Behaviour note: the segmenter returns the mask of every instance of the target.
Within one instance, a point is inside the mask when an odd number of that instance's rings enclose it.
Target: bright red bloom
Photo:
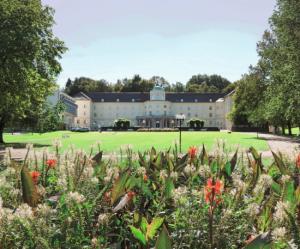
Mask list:
[[[219,179],[215,180],[211,178],[209,178],[207,182],[207,184],[204,190],[205,194],[205,201],[211,205],[211,207],[213,207],[219,204],[221,200],[221,196],[223,187],[223,185],[222,181],[218,180]]]
[[[39,176],[41,175],[40,172],[36,171],[32,171],[34,172],[31,172],[31,176],[34,183],[35,184],[39,183],[38,182]]]
[[[127,197],[128,196],[130,200],[136,195],[136,193],[132,191],[130,191],[127,193]]]
[[[296,159],[296,165],[300,170],[300,153],[299,153]]]
[[[188,154],[190,158],[192,158],[196,157],[197,149],[195,146],[191,146],[188,151]]]
[[[50,168],[54,168],[56,166],[56,162],[58,162],[54,159],[50,159],[46,161],[46,163],[49,169]]]
[[[148,180],[148,176],[146,174],[143,176],[143,180],[146,182]]]

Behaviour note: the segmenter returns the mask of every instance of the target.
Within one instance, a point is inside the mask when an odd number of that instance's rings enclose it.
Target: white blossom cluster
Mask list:
[[[270,175],[266,174],[263,174],[260,176],[255,188],[254,187],[254,192],[255,194],[259,194],[263,192],[272,185],[273,181],[272,177]]]
[[[187,195],[188,191],[186,186],[181,186],[183,187],[179,187],[173,190],[173,198],[176,204],[177,203],[178,203]]]
[[[184,169],[184,173],[188,176],[189,176],[193,175],[196,171],[196,167],[192,164],[187,164],[187,165]]]
[[[199,170],[198,168],[198,173],[201,177],[205,178],[209,176],[210,172],[210,167],[207,165],[200,165]]]
[[[120,171],[118,167],[108,167],[106,170],[106,177],[105,175],[104,180],[106,183],[110,182],[110,181],[112,178],[117,179],[119,176]]]
[[[146,169],[143,167],[138,167],[136,171],[138,175],[143,176],[146,174]]]
[[[237,190],[242,192],[245,191],[246,187],[246,183],[242,180],[240,175],[234,172],[233,172],[231,176],[232,176],[233,183]]]
[[[249,217],[256,217],[260,212],[260,206],[256,203],[252,203],[250,205],[249,203],[247,210],[246,208],[246,212],[251,216]]]
[[[161,170],[160,173],[160,178],[163,180],[168,177],[167,171],[165,170]]]
[[[276,228],[273,230],[271,236],[272,234],[272,239],[275,241],[280,241],[284,239],[285,238],[286,232],[287,232],[285,227],[279,227],[277,228]]]
[[[105,213],[101,214],[98,216],[97,222],[97,226],[104,225],[108,224],[109,219],[109,215]]]
[[[178,178],[178,173],[176,171],[172,171],[170,174],[170,177],[174,180],[176,181]]]
[[[275,207],[275,211],[273,215],[274,221],[275,221],[279,223],[283,223],[288,217],[286,211],[287,210],[288,210],[290,205],[289,204],[288,202],[278,201]]]
[[[81,194],[77,192],[69,192],[67,195],[66,200],[70,203],[74,202],[78,204],[79,204],[85,201],[85,197]]]

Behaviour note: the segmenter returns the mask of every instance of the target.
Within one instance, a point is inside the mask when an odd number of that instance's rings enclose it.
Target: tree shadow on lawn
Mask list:
[[[11,147],[15,149],[21,149],[26,148],[26,145],[31,143],[7,143],[3,144],[0,144],[0,151],[3,150],[5,150],[5,148]],[[40,148],[52,146],[48,144],[42,144],[34,143],[33,146],[35,148]]]

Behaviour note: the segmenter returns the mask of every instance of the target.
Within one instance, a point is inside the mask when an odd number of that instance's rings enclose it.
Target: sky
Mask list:
[[[56,24],[54,28],[54,33],[65,42],[68,49],[61,60],[63,70],[58,79],[58,83],[63,87],[68,79],[83,76],[95,79],[105,79],[111,82],[115,82],[119,79],[130,78],[135,74],[139,74],[144,78],[149,78],[153,76],[161,76],[171,83],[180,82],[185,83],[195,74],[219,74],[231,81],[240,80],[241,75],[247,72],[249,65],[254,65],[257,61],[256,44],[261,38],[264,31],[269,28],[268,19],[271,15],[275,5],[275,0],[42,0],[42,2],[54,8]]]

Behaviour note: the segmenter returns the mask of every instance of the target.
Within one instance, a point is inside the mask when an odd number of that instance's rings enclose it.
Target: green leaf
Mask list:
[[[170,237],[167,230],[165,226],[163,226],[163,228],[156,242],[155,249],[172,249],[172,246]]]
[[[141,226],[140,224],[141,229],[144,234],[147,232],[148,223],[145,217],[143,217],[141,221]]]
[[[217,161],[213,161],[210,168],[212,173],[214,174],[218,172],[219,167]]]
[[[149,240],[147,239],[152,239],[154,237],[156,232],[162,224],[164,220],[164,218],[158,217],[157,217],[152,220],[151,225],[150,223],[147,227],[146,239]]]
[[[278,168],[282,174],[286,175],[290,175],[290,173],[289,173],[287,168],[284,164],[283,160],[275,153],[272,151],[273,156],[275,160],[275,163]]]
[[[170,177],[166,179],[165,186],[164,196],[168,199],[172,197],[172,191],[173,191],[175,187],[174,186],[173,181]]]
[[[147,242],[146,241],[145,235],[143,234],[141,230],[138,229],[133,226],[129,225],[131,226],[129,226],[132,233],[136,239],[140,241],[143,245],[146,245]]]
[[[27,167],[25,166],[24,165],[21,171],[21,180],[23,197],[23,201],[32,207],[35,207],[37,204],[38,199],[38,195],[35,187],[31,176]]]
[[[116,180],[114,184],[113,183],[111,198],[111,204],[114,204],[120,196],[121,197],[125,192],[126,188],[126,184],[129,177],[129,173],[127,172],[123,174],[122,174],[118,180]]]
[[[271,241],[269,237],[269,233],[268,232],[260,235],[259,235],[247,245],[246,245],[244,249],[270,249],[271,247]]]
[[[285,186],[284,194],[283,199],[284,197],[284,201],[287,201],[291,203],[294,203],[295,198],[294,191],[295,193],[295,189],[294,182],[292,181],[288,182],[287,182]]]
[[[209,164],[209,158],[204,145],[203,143],[201,154],[200,152],[200,160],[202,165],[205,164]]]
[[[238,149],[237,149],[234,155],[230,161],[231,168],[231,172],[233,172],[235,167],[237,163]]]
[[[228,177],[229,176],[230,177],[232,173],[232,166],[230,162],[227,162],[224,167],[224,169]]]
[[[94,161],[95,161],[98,166],[100,164],[102,159],[103,151],[101,151],[95,155],[92,159]]]

